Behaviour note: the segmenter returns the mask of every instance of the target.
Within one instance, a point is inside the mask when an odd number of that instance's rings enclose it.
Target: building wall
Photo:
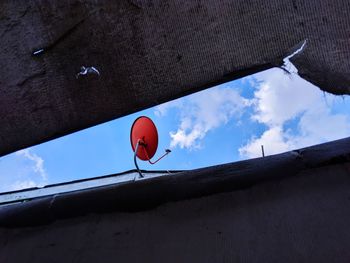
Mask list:
[[[283,65],[283,58],[293,53],[307,40],[306,46],[301,53],[291,59],[301,77],[328,92],[336,94],[350,94],[350,51],[349,47],[350,23],[350,5],[348,0],[292,0],[234,0],[215,0],[199,1],[177,0],[99,0],[51,0],[49,5],[47,1],[35,0],[17,1],[1,0],[0,29],[1,44],[0,55],[0,156],[34,145],[144,109],[178,98],[191,93],[270,68]],[[88,76],[76,78],[81,66],[94,66],[101,72],[101,77]]]
[[[27,228],[0,229],[0,263],[18,262],[198,262],[350,262],[350,163],[303,171],[296,176],[260,184],[245,189],[194,199],[165,204],[151,210],[132,213],[120,213],[96,214],[57,221],[49,225]]]

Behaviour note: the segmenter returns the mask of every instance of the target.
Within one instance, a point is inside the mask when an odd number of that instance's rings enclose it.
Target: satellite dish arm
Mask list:
[[[166,149],[165,152],[165,154],[164,154],[159,158],[155,161],[153,162],[151,161],[146,150],[143,148],[146,155],[149,163],[153,165],[154,164],[161,160],[163,158],[171,152],[171,151],[170,149]]]

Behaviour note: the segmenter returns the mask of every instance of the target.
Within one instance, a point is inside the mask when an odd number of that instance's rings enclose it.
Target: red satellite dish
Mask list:
[[[134,153],[136,148],[138,141],[142,147],[138,147],[138,150],[136,154],[138,158],[145,161],[149,160],[153,157],[156,152],[158,145],[158,133],[155,125],[151,119],[145,116],[141,116],[135,120],[132,126],[130,136],[131,143]]]
[[[143,176],[139,169],[136,161],[136,157],[144,161],[148,161],[149,163],[154,164],[171,152],[169,149],[166,149],[166,153],[153,163],[150,159],[155,155],[158,145],[158,134],[157,129],[155,125],[151,119],[145,116],[141,116],[136,119],[131,127],[130,138],[132,149],[134,152],[134,159],[135,165],[142,178]]]

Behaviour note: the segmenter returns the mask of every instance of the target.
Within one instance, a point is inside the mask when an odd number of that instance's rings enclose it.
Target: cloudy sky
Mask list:
[[[167,147],[173,151],[168,157],[153,166],[140,161],[141,169],[156,170],[160,169],[171,170],[190,169],[247,159],[261,156],[261,145],[264,145],[266,155],[276,154],[294,149],[350,136],[350,97],[335,96],[321,92],[318,88],[298,77],[296,69],[289,63],[287,68],[293,73],[289,74],[280,69],[272,69],[238,80],[220,85],[204,91],[173,101],[97,126],[45,143],[0,158],[0,192],[7,191],[108,174],[134,169],[133,158],[129,135],[131,125],[138,116],[145,115],[153,119],[158,129],[159,137],[159,147],[155,157],[160,156]]]

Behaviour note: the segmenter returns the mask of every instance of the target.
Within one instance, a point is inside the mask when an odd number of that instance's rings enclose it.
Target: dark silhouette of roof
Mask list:
[[[6,0],[1,4],[0,29],[1,46],[0,55],[0,155],[2,155],[116,118],[231,80],[283,64],[283,58],[292,53],[306,40],[306,45],[303,51],[291,59],[303,78],[319,86],[322,90],[336,94],[350,94],[350,53],[349,49],[350,21],[350,7],[348,1],[325,0],[295,1],[286,0],[280,1],[184,1],[180,0],[144,1],[135,0],[103,1],[97,4],[93,1],[57,0],[41,5],[33,0],[17,2]],[[87,69],[98,74],[77,75],[83,66]]]

